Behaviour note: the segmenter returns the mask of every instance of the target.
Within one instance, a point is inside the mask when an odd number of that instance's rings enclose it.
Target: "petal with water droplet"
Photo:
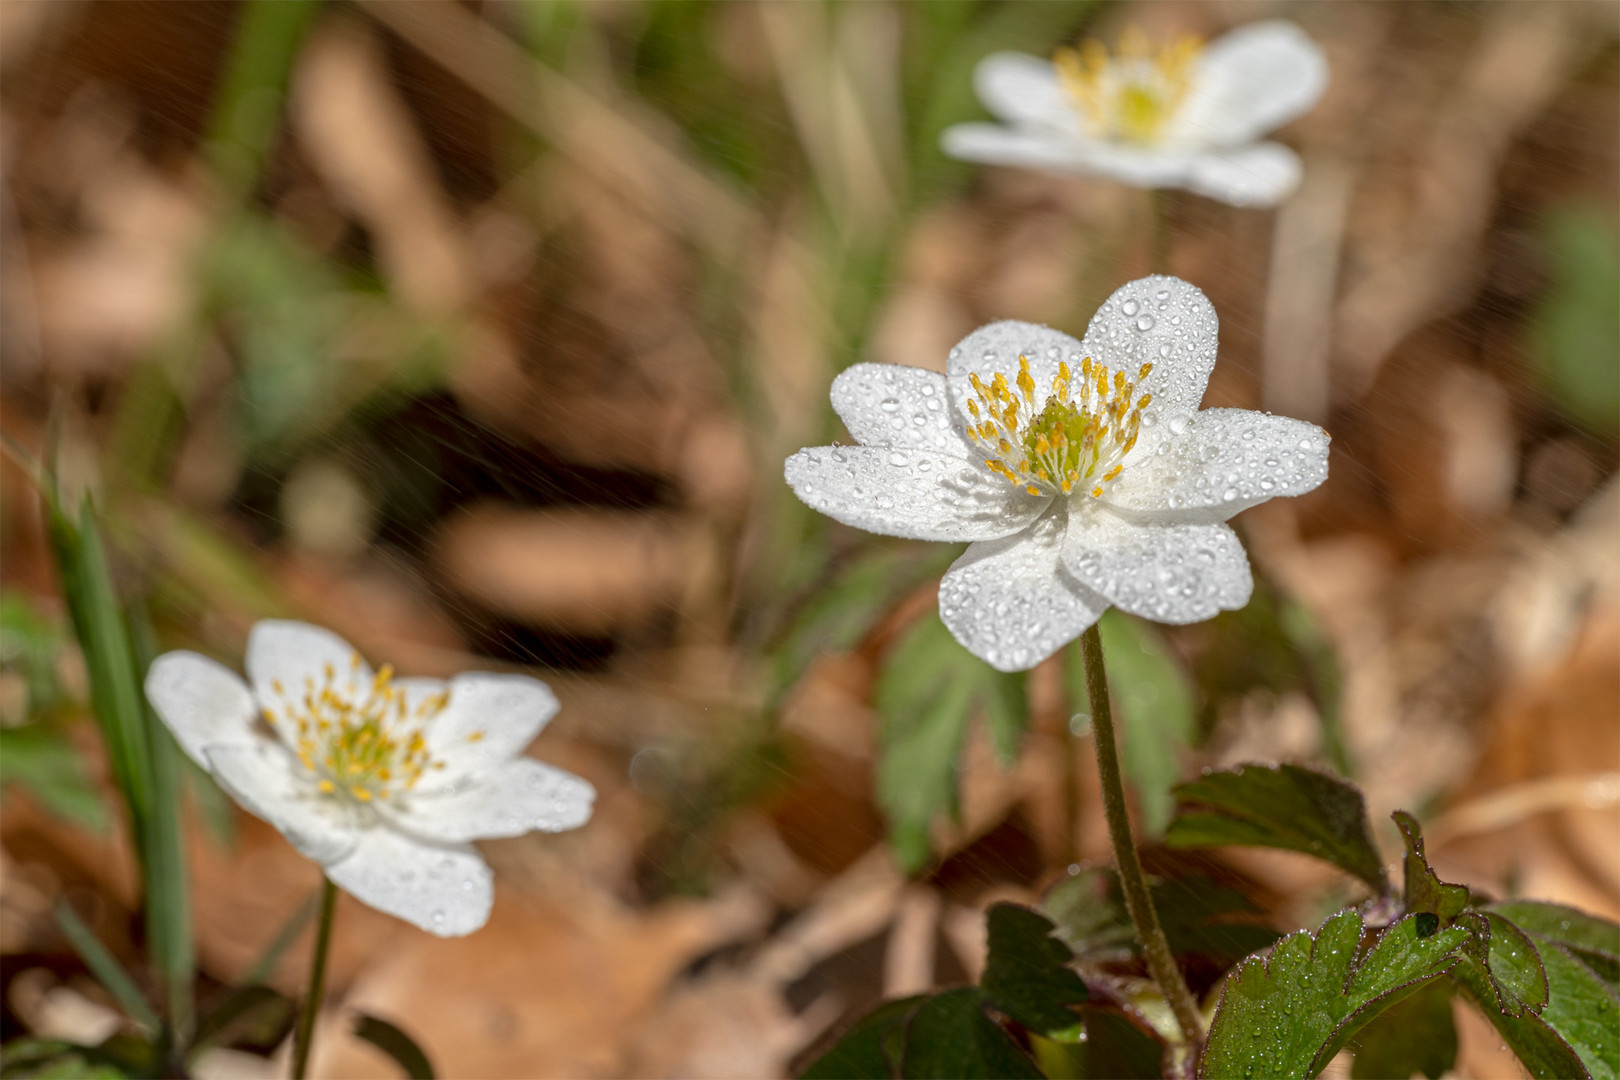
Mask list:
[[[1062,550],[1063,565],[1075,578],[1127,612],[1164,623],[1182,624],[1206,620],[1220,611],[1241,608],[1249,599],[1253,585],[1247,556],[1235,533],[1225,524],[1137,525],[1097,506],[1091,514],[1072,516]]]

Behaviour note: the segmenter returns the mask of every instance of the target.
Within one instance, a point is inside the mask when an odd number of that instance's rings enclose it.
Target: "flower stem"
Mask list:
[[[329,951],[337,890],[331,880],[323,878],[320,912],[312,960],[309,985],[295,1037],[292,1073],[292,1080],[305,1080],[315,1021],[321,1007],[324,990],[327,959]]]
[[[1171,1009],[1187,1045],[1196,1045],[1200,1038],[1201,1029],[1198,1008],[1174,959],[1150,896],[1128,818],[1100,636],[1095,623],[1082,634],[1080,640],[1106,818],[1128,912],[1142,944],[1149,971]]]
[[[1151,189],[1147,192],[1150,204],[1150,246],[1151,272],[1155,274],[1170,274],[1169,258],[1170,252],[1170,243],[1167,196],[1163,190]]]

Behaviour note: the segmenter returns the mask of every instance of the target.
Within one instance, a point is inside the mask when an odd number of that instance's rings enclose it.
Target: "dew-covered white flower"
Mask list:
[[[1154,49],[1139,32],[1127,32],[1113,57],[1098,41],[1086,41],[1077,49],[1059,49],[1051,62],[1009,51],[989,55],[975,69],[975,86],[982,103],[1002,124],[972,123],[951,126],[941,138],[945,153],[966,160],[1102,175],[1141,188],[1180,187],[1235,205],[1272,205],[1291,193],[1300,180],[1298,155],[1279,143],[1258,141],[1262,135],[1310,109],[1320,97],[1327,82],[1327,64],[1321,49],[1293,23],[1268,20],[1238,28],[1202,47],[1190,37]]]
[[[1313,424],[1245,409],[1198,409],[1217,354],[1217,316],[1202,291],[1175,277],[1151,276],[1119,288],[1093,317],[1083,342],[1045,326],[1005,320],[979,328],[950,351],[946,375],[914,367],[861,363],[839,374],[830,391],[834,407],[858,445],[807,448],[786,459],[785,479],[806,504],[850,526],[899,537],[972,543],[941,580],[940,617],[964,646],[1002,671],[1029,668],[1080,634],[1110,605],[1165,623],[1191,623],[1246,604],[1253,586],[1247,557],[1227,518],[1268,498],[1309,492],[1326,478],[1329,436]]]
[[[246,654],[247,682],[211,659],[192,652],[169,652],[152,663],[146,682],[147,697],[186,753],[249,811],[276,827],[299,852],[319,863],[330,881],[367,904],[441,936],[465,935],[485,925],[492,902],[492,873],[469,840],[578,828],[591,814],[595,789],[581,778],[521,755],[559,707],[545,683],[520,675],[465,673],[448,680],[395,677],[387,665],[375,672],[347,642],[326,629],[299,622],[271,620],[254,625]]]

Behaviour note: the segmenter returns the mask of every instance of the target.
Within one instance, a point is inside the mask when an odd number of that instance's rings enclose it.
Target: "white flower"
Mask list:
[[[963,646],[1003,671],[1031,667],[1089,627],[1109,605],[1164,623],[1191,623],[1246,604],[1253,586],[1246,554],[1226,519],[1268,498],[1311,491],[1327,477],[1328,435],[1310,423],[1247,410],[1198,408],[1217,352],[1217,318],[1202,291],[1174,277],[1153,276],[1118,289],[1094,316],[1082,342],[1045,326],[1005,320],[980,328],[949,352],[947,375],[905,366],[857,363],[833,380],[832,404],[858,445],[804,449],[786,460],[785,479],[806,504],[848,525],[892,536],[972,543],[940,582],[940,616]]]
[[[525,676],[467,672],[449,680],[395,679],[387,666],[375,673],[346,642],[326,629],[293,621],[262,621],[252,629],[246,657],[249,684],[225,667],[194,652],[170,652],[153,662],[146,681],[146,695],[185,751],[246,809],[279,829],[298,851],[319,863],[330,880],[365,903],[441,936],[465,935],[485,925],[492,902],[492,874],[469,840],[578,828],[590,817],[595,792],[586,780],[520,755],[558,708],[546,684]]]
[[[1019,53],[994,53],[979,63],[974,80],[981,101],[1004,125],[974,123],[956,125],[943,132],[944,152],[965,160],[1095,174],[1143,188],[1180,187],[1236,205],[1272,205],[1288,195],[1298,184],[1301,164],[1292,149],[1257,138],[1308,110],[1320,97],[1328,79],[1322,50],[1293,23],[1269,20],[1233,30],[1202,49],[1190,37],[1154,51],[1139,34],[1126,34],[1117,56],[1110,58],[1101,44],[1088,40],[1077,50],[1059,49],[1053,63]]]

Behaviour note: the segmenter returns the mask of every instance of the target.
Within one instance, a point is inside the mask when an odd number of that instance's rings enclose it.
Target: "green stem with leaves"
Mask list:
[[[1095,622],[1080,638],[1105,814],[1128,912],[1141,943],[1150,974],[1169,1005],[1187,1045],[1196,1046],[1202,1036],[1198,1007],[1175,961],[1151,899],[1129,821],[1112,716],[1108,685],[1099,631]]]
[[[320,913],[311,966],[309,986],[296,1032],[291,1077],[295,1080],[305,1080],[315,1022],[322,1004],[327,961],[334,918],[337,888],[329,879],[323,878]]]

